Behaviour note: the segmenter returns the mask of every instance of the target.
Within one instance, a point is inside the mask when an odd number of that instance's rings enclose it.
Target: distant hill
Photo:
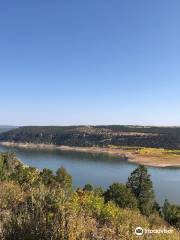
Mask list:
[[[13,129],[17,128],[18,127],[12,126],[8,126],[0,125],[0,133],[12,130]]]
[[[152,147],[172,149],[180,149],[180,127],[154,127],[134,126],[111,125],[107,126],[43,126],[33,126],[21,127],[13,129],[7,131],[8,128],[3,128],[0,134],[0,141],[4,141],[15,142],[41,144],[41,143],[48,144],[87,147],[96,146],[100,146],[102,147],[110,145],[121,146],[131,146]]]
[[[71,126],[65,127],[53,126],[42,126],[44,127],[36,126],[20,127],[7,131],[8,128],[4,128],[0,134],[0,141],[18,142],[25,143],[25,142],[30,143],[41,144],[39,143],[49,144],[86,147],[97,146],[103,147],[108,145],[125,146],[131,146],[152,147],[174,149],[180,149],[180,127],[154,127],[132,126],[111,125],[109,126]]]

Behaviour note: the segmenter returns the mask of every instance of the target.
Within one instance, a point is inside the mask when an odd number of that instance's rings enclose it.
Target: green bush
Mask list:
[[[129,188],[126,187],[126,185],[119,183],[115,183],[111,185],[104,194],[105,202],[112,201],[118,205],[119,207],[124,208],[137,208],[137,201],[135,197]]]

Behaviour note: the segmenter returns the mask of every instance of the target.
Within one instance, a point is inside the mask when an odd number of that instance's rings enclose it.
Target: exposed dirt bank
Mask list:
[[[112,148],[114,147],[80,147],[60,146],[45,144],[36,144],[24,143],[4,142],[0,142],[0,145],[8,147],[15,147],[27,149],[45,149],[49,150],[58,149],[64,151],[75,151],[80,152],[101,153],[110,154],[112,155],[122,157],[126,157],[127,161],[154,167],[180,167],[180,155],[169,153],[163,152],[162,154],[158,149],[157,153],[155,150],[144,153],[140,152],[135,149],[131,148],[127,149],[120,147]]]

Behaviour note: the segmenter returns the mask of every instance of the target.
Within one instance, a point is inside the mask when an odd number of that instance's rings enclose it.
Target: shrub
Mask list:
[[[112,201],[118,205],[119,207],[124,208],[136,208],[137,206],[137,201],[135,197],[132,193],[130,189],[126,187],[126,185],[119,183],[115,183],[111,185],[104,194],[105,202]]]

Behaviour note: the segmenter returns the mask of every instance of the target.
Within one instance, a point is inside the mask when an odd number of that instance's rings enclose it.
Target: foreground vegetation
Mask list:
[[[180,127],[151,127],[131,126],[111,125],[109,126],[79,126],[57,127],[29,127],[22,127],[11,130],[0,134],[0,141],[23,143],[45,144],[64,145],[68,146],[89,147],[95,146],[102,147],[107,147],[108,145],[123,146],[133,146],[153,148],[176,149],[180,149]]]
[[[171,204],[166,200],[162,208],[156,203],[152,183],[145,166],[139,166],[129,177],[126,185],[121,183],[113,183],[105,192],[100,188],[95,188],[89,184],[85,185],[84,188],[73,189],[72,178],[66,170],[62,167],[54,174],[51,170],[47,169],[40,171],[34,168],[25,166],[17,160],[14,154],[6,153],[8,154],[0,154],[0,239],[5,240],[96,240],[105,239],[103,240],[136,239],[138,237],[134,234],[135,228],[140,226],[144,229],[173,229],[172,234],[153,234],[153,236],[146,234],[140,239],[180,239],[180,234],[178,230],[180,227],[180,207]]]

